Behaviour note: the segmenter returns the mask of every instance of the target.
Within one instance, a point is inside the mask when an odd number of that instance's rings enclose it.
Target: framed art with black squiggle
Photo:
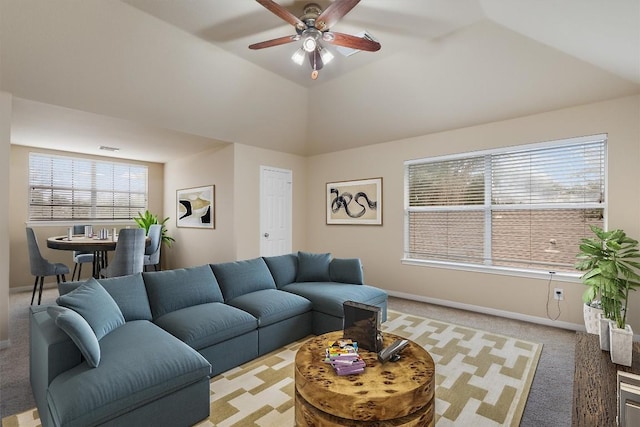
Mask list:
[[[215,185],[206,186],[177,190],[177,227],[183,227],[202,228],[211,229],[215,228]]]
[[[382,178],[372,178],[368,179],[334,182],[326,183],[326,224],[332,224],[361,225],[382,225]]]

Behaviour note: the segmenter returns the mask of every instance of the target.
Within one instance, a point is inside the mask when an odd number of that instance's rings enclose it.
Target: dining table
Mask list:
[[[90,237],[83,235],[73,235],[70,240],[66,234],[62,236],[54,236],[47,238],[47,247],[52,249],[73,251],[90,252],[94,254],[93,261],[93,278],[99,278],[100,270],[108,265],[108,252],[116,249],[117,243],[117,238],[113,239],[111,235],[107,238],[100,238],[96,236]],[[150,244],[150,240],[147,236],[146,244]]]

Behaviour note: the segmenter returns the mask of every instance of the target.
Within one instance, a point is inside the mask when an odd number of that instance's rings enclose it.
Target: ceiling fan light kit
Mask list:
[[[294,53],[291,58],[293,62],[300,66],[303,64],[305,56],[306,56],[305,51],[302,47],[297,50]]]
[[[303,39],[303,43],[302,45],[305,51],[309,52],[313,52],[317,48],[318,44],[318,40],[321,36],[321,34],[318,30],[314,29],[307,29],[302,32]]]
[[[367,51],[374,52],[380,50],[381,44],[369,37],[361,37],[330,31],[332,26],[358,4],[360,0],[336,0],[324,10],[316,3],[309,3],[303,9],[303,14],[299,18],[272,0],[256,0],[261,5],[277,16],[295,27],[296,34],[253,44],[248,47],[252,49],[261,49],[302,40],[302,46],[294,52],[291,58],[297,65],[302,65],[305,56],[308,56],[312,70],[311,79],[317,79],[319,70],[333,59],[334,55],[319,42],[322,41],[340,47],[352,49],[358,51]]]
[[[330,51],[325,48],[320,46],[318,49],[321,59],[324,64],[328,64],[334,57],[334,56]]]

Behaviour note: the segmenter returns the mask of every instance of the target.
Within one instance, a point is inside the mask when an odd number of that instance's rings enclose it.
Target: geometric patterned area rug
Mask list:
[[[383,331],[411,339],[425,348],[431,355],[436,365],[436,427],[460,426],[490,427],[519,425],[543,345],[480,330],[388,310],[388,320],[383,325]],[[210,379],[210,418],[200,423],[196,427],[286,427],[294,425],[294,390],[293,367],[295,355],[303,339]],[[2,419],[4,427],[34,427],[40,425],[36,409]]]
[[[542,345],[476,329],[390,311],[384,329],[397,335],[408,338],[424,347],[431,354],[436,366],[436,423],[437,427],[456,426],[518,426],[520,422],[542,349]]]

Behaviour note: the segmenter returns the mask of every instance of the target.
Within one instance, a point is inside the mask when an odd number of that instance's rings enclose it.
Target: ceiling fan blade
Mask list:
[[[308,53],[309,63],[310,61],[311,68],[315,70],[319,70],[323,68],[324,64],[321,57],[318,48],[313,51]]]
[[[364,38],[337,32],[327,32],[323,34],[323,40],[331,44],[350,48],[360,50],[373,52],[378,51],[381,47],[380,43]]]
[[[266,48],[280,45],[289,43],[300,39],[300,35],[294,35],[288,36],[278,38],[257,43],[249,45],[249,48],[254,50]]]
[[[358,4],[361,0],[336,0],[328,6],[316,19],[315,26],[318,30],[323,31],[330,28],[339,20]]]
[[[307,25],[301,20],[283,7],[271,0],[255,0],[260,4],[274,14],[290,24],[301,30],[307,29]]]

